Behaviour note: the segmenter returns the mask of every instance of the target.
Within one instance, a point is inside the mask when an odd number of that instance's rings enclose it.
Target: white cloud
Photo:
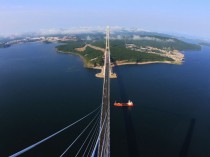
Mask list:
[[[133,35],[133,38],[131,39],[136,40],[147,40],[151,41],[164,42],[176,42],[172,39],[166,39],[166,40],[154,37],[145,36]]]
[[[42,29],[36,32],[31,33],[31,34],[42,35],[48,35],[65,34],[72,34],[89,33],[105,33],[106,27],[107,26],[98,26],[94,27],[73,27],[64,29],[60,28],[54,28],[46,29]],[[119,26],[111,26],[110,28],[111,34],[116,32],[124,30],[131,31],[132,31],[133,33],[134,29],[121,27]],[[0,37],[5,36],[5,37],[12,36],[17,33],[9,34],[5,34],[1,33],[0,36]],[[30,34],[30,32],[26,32],[24,33],[18,33],[18,35]],[[123,37],[119,35],[115,38],[120,39],[124,38]],[[135,31],[140,31],[140,29],[135,29]]]

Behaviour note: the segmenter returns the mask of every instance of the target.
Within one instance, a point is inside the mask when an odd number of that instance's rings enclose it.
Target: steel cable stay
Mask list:
[[[77,152],[76,157],[77,157],[84,148],[82,147],[86,146],[83,156],[89,156],[93,157],[97,154],[98,155],[102,155],[101,156],[105,154],[106,157],[110,157],[110,103],[110,70],[110,55],[109,34],[109,27],[107,27],[106,36],[106,49],[104,55],[104,74],[103,89],[102,104],[95,109],[78,120],[77,120],[69,125],[49,136],[16,153],[10,156],[11,157],[16,157],[28,151],[41,144],[57,135],[70,128],[76,124],[80,122],[86,118],[91,116],[91,118],[87,120],[89,122],[82,131],[74,140],[64,151],[59,157],[63,157],[69,150],[86,131],[88,135],[87,137],[85,136],[85,140],[81,139],[82,143],[82,144],[78,151]],[[98,147],[98,154],[96,152],[96,151]],[[88,145],[86,142],[89,140]]]
[[[91,153],[93,148],[94,148],[94,145],[97,139],[98,135],[98,133],[96,133],[95,138],[94,136],[91,146],[90,144],[90,148],[88,152],[87,157],[88,157],[90,153]]]
[[[83,120],[91,115],[97,111],[101,106],[101,105],[99,106],[95,109],[78,120],[74,122],[62,129],[47,137],[35,143],[30,146],[23,149],[16,153],[9,156],[10,157],[16,157],[30,150],[39,145],[52,138],[60,133],[73,126],[79,122]]]
[[[87,129],[89,127],[99,114],[100,112],[99,110],[98,112],[95,116],[83,130],[76,138],[65,150],[60,156],[61,157],[63,157],[66,153],[72,146],[81,136]]]
[[[82,145],[75,156],[76,157],[78,156],[84,145],[88,139],[92,132],[94,134],[96,129],[98,128],[100,120],[100,116],[97,121],[96,119],[96,121],[94,125],[87,136]]]
[[[94,157],[97,146],[98,145],[101,134],[104,127],[105,122],[107,119],[108,111],[105,115],[105,117],[101,128],[100,129],[100,130],[96,143],[92,152],[91,157]],[[105,127],[105,129],[106,129],[106,128]]]
[[[89,153],[91,152],[91,149],[96,138],[97,138],[98,135],[99,126],[100,126],[100,121],[99,121],[98,127],[96,128],[94,136],[92,136],[91,140],[89,141],[88,146],[85,151],[87,151],[87,155],[85,155],[87,157],[89,156]],[[89,150],[88,149],[89,149]],[[88,151],[87,150],[88,150]],[[83,155],[84,156],[84,155]]]
[[[95,130],[90,139],[88,143],[88,145],[87,145],[82,157],[84,157],[86,152],[89,147],[89,144],[90,146],[92,139],[93,141],[96,135],[97,137],[97,132],[98,128],[100,125],[100,120],[98,124],[98,125]]]

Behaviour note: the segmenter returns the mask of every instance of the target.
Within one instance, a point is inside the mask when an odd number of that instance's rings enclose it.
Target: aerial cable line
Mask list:
[[[38,142],[31,145],[32,146],[27,147],[24,149],[14,154],[9,156],[10,157],[16,157],[28,151],[44,142],[59,134],[60,133],[76,124],[84,119],[88,117],[98,110],[101,105],[94,110],[78,120],[73,123],[72,123],[64,128],[49,136],[43,139]]]
[[[87,129],[92,123],[96,118],[98,114],[99,115],[100,112],[98,110],[98,112],[95,116],[89,123],[85,128],[84,130],[83,128],[83,130],[77,137],[65,150],[60,156],[61,157],[63,157],[66,153],[72,146],[80,137]]]
[[[88,143],[88,145],[87,145],[82,157],[84,157],[87,150],[91,142],[95,137],[97,134],[97,130],[99,129],[96,129],[100,126],[100,122],[99,121],[98,126],[95,130],[91,137],[91,138]]]
[[[97,129],[98,124],[96,123],[99,123],[100,118],[99,116],[98,121],[97,119],[94,125],[90,131],[82,145],[75,156],[76,157],[78,156],[80,152],[87,140],[93,131],[93,133],[95,133],[95,129]]]
[[[102,132],[105,122],[107,119],[108,110],[107,113],[105,115],[104,122],[103,120],[102,126],[99,133],[95,146],[92,152],[92,153],[91,157],[94,157],[97,146]]]
[[[89,156],[89,155],[92,151],[92,150],[94,147],[94,143],[96,142],[98,135],[98,133],[96,133],[93,139],[92,143],[88,152],[87,156]]]

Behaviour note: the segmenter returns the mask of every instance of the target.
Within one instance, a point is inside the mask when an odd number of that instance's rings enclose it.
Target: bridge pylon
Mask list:
[[[110,36],[110,31],[109,27],[107,27],[106,34],[106,46],[104,54],[105,57],[104,58],[106,57],[106,52],[109,52],[109,57],[108,55],[110,61],[110,44],[109,40]],[[100,78],[104,78],[105,76],[105,65],[101,68],[101,72],[96,74],[96,77]],[[110,70],[109,77],[112,78],[117,78],[117,74],[115,73],[113,73],[113,68],[112,70],[111,61],[110,64]]]
[[[110,74],[111,70],[109,69],[111,68],[110,61],[110,55],[109,36],[109,27],[107,27],[106,34],[106,47],[104,55],[104,65],[103,72],[102,72],[104,76],[103,92],[102,101],[101,111],[100,122],[100,132],[98,146],[98,150],[97,157],[110,157]]]

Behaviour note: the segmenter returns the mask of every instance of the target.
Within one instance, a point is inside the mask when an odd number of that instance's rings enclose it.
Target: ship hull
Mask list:
[[[114,106],[119,107],[133,107],[134,105],[133,104],[123,103],[114,103]]]

